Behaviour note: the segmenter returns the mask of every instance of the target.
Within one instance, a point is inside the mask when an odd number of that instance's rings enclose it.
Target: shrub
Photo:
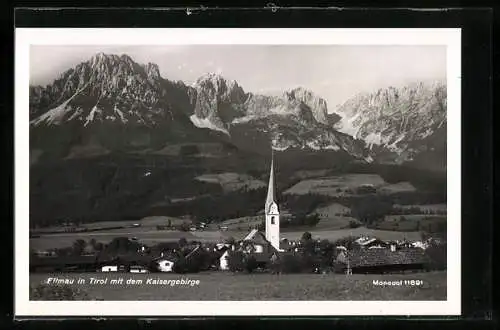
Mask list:
[[[276,263],[274,267],[283,273],[308,273],[312,272],[316,268],[321,268],[320,258],[316,258],[313,256],[305,254],[286,254],[281,257]]]
[[[226,245],[227,244],[235,244],[236,241],[235,241],[234,237],[231,236],[229,237],[225,240]]]
[[[245,265],[244,254],[240,251],[231,251],[228,256],[228,264],[229,270],[233,272],[237,272],[244,271],[245,269]]]
[[[189,272],[188,271],[188,265],[187,260],[183,257],[179,257],[175,262],[172,268],[172,271],[175,273],[181,274]]]
[[[333,269],[334,273],[345,273],[346,265],[343,263],[336,261],[334,261],[333,264]]]
[[[30,300],[88,300],[90,299],[87,293],[79,288],[75,288],[68,285],[58,285],[39,284],[39,285],[30,287]]]
[[[349,223],[349,228],[358,228],[360,225],[357,221],[353,220],[350,220]]]
[[[178,242],[178,246],[181,248],[186,246],[188,243],[186,238],[182,237],[183,238],[180,238]]]
[[[181,155],[184,156],[194,155],[199,153],[199,149],[197,145],[186,145],[181,147],[180,152]]]
[[[305,241],[311,240],[312,238],[312,236],[310,232],[304,232],[302,236],[302,240]]]
[[[304,220],[305,224],[311,227],[313,227],[317,225],[319,223],[320,219],[319,215],[317,214],[314,214],[306,216]]]
[[[73,246],[73,254],[76,255],[81,255],[83,252],[85,248],[87,243],[82,239],[78,239],[73,243],[72,248]]]
[[[245,258],[244,262],[245,266],[245,269],[250,273],[255,270],[258,266],[258,264],[254,256],[250,256],[246,258]]]
[[[187,232],[190,231],[190,224],[186,222],[183,222],[179,227],[178,229],[181,231]]]
[[[278,262],[279,267],[278,267],[281,272],[284,273],[299,273],[303,271],[302,267],[301,258],[299,255],[284,255]]]
[[[427,270],[446,270],[447,266],[447,248],[446,244],[436,244],[434,243],[425,250],[425,252],[429,260],[427,266]]]

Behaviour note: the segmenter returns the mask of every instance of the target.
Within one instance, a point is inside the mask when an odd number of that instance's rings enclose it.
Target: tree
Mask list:
[[[190,224],[186,222],[184,222],[179,226],[179,230],[182,231],[186,232],[190,230]]]
[[[93,247],[95,251],[95,248],[97,244],[97,242],[95,238],[93,238],[89,241],[89,245]]]
[[[77,239],[73,244],[72,249],[73,247],[73,254],[76,255],[82,255],[84,250],[86,246],[86,242],[82,239]]]
[[[358,228],[360,225],[357,221],[353,220],[350,220],[349,223],[349,228]]]
[[[234,237],[231,236],[229,237],[225,240],[226,245],[227,244],[229,244],[234,245],[236,241],[235,241]]]
[[[305,224],[311,227],[313,227],[317,225],[319,223],[320,219],[319,215],[315,213],[310,215],[309,215],[305,217]]]
[[[442,244],[433,243],[424,251],[428,259],[427,268],[429,270],[445,270],[447,266],[447,244]]]
[[[374,223],[382,218],[389,213],[392,208],[392,204],[390,201],[378,196],[369,195],[356,199],[351,206],[351,211],[353,216],[363,223],[370,225]]]
[[[310,232],[304,232],[301,239],[303,240],[301,241],[308,241],[312,239],[312,236]]]
[[[254,256],[249,256],[244,259],[245,267],[245,268],[249,274],[250,273],[253,272],[258,266],[258,264]]]
[[[182,237],[183,238],[180,238],[178,242],[179,246],[180,247],[182,248],[186,246],[188,243],[186,238]]]
[[[262,221],[257,227],[258,230],[261,231],[265,230],[266,224],[265,226],[265,221]]]
[[[95,248],[94,246],[95,251],[99,252],[103,250],[104,248],[104,247],[103,243],[99,242],[97,244],[96,242]]]

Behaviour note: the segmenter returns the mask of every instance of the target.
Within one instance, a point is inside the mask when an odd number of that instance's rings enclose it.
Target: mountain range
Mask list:
[[[283,152],[304,150],[342,153],[357,161],[367,162],[380,161],[400,163],[416,160],[422,154],[436,154],[443,159],[446,141],[446,86],[442,84],[417,84],[397,89],[392,87],[371,93],[358,94],[336,109],[336,113],[329,113],[326,101],[305,88],[299,87],[275,96],[262,95],[246,92],[237,82],[212,73],[204,74],[191,85],[161,77],[158,66],[151,63],[143,65],[136,63],[127,55],[111,55],[100,53],[88,60],[66,71],[49,86],[30,86],[30,149],[40,156],[67,157],[84,146],[95,154],[117,151],[158,150],[172,143],[185,142],[224,142],[249,152],[268,152],[270,143],[275,150]]]

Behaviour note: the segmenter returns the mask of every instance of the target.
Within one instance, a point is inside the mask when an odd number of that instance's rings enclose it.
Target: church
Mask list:
[[[267,195],[264,206],[265,218],[265,235],[256,229],[253,230],[240,242],[241,248],[244,252],[255,254],[256,256],[260,255],[264,258],[276,252],[280,252],[284,251],[280,247],[280,211],[276,199],[276,193],[274,167],[274,153],[272,156]]]

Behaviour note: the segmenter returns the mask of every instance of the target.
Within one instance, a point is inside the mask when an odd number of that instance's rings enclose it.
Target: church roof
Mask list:
[[[265,212],[268,213],[269,211],[270,205],[276,201],[275,181],[274,174],[274,154],[272,154],[270,173],[268,187],[267,198],[266,196]]]

